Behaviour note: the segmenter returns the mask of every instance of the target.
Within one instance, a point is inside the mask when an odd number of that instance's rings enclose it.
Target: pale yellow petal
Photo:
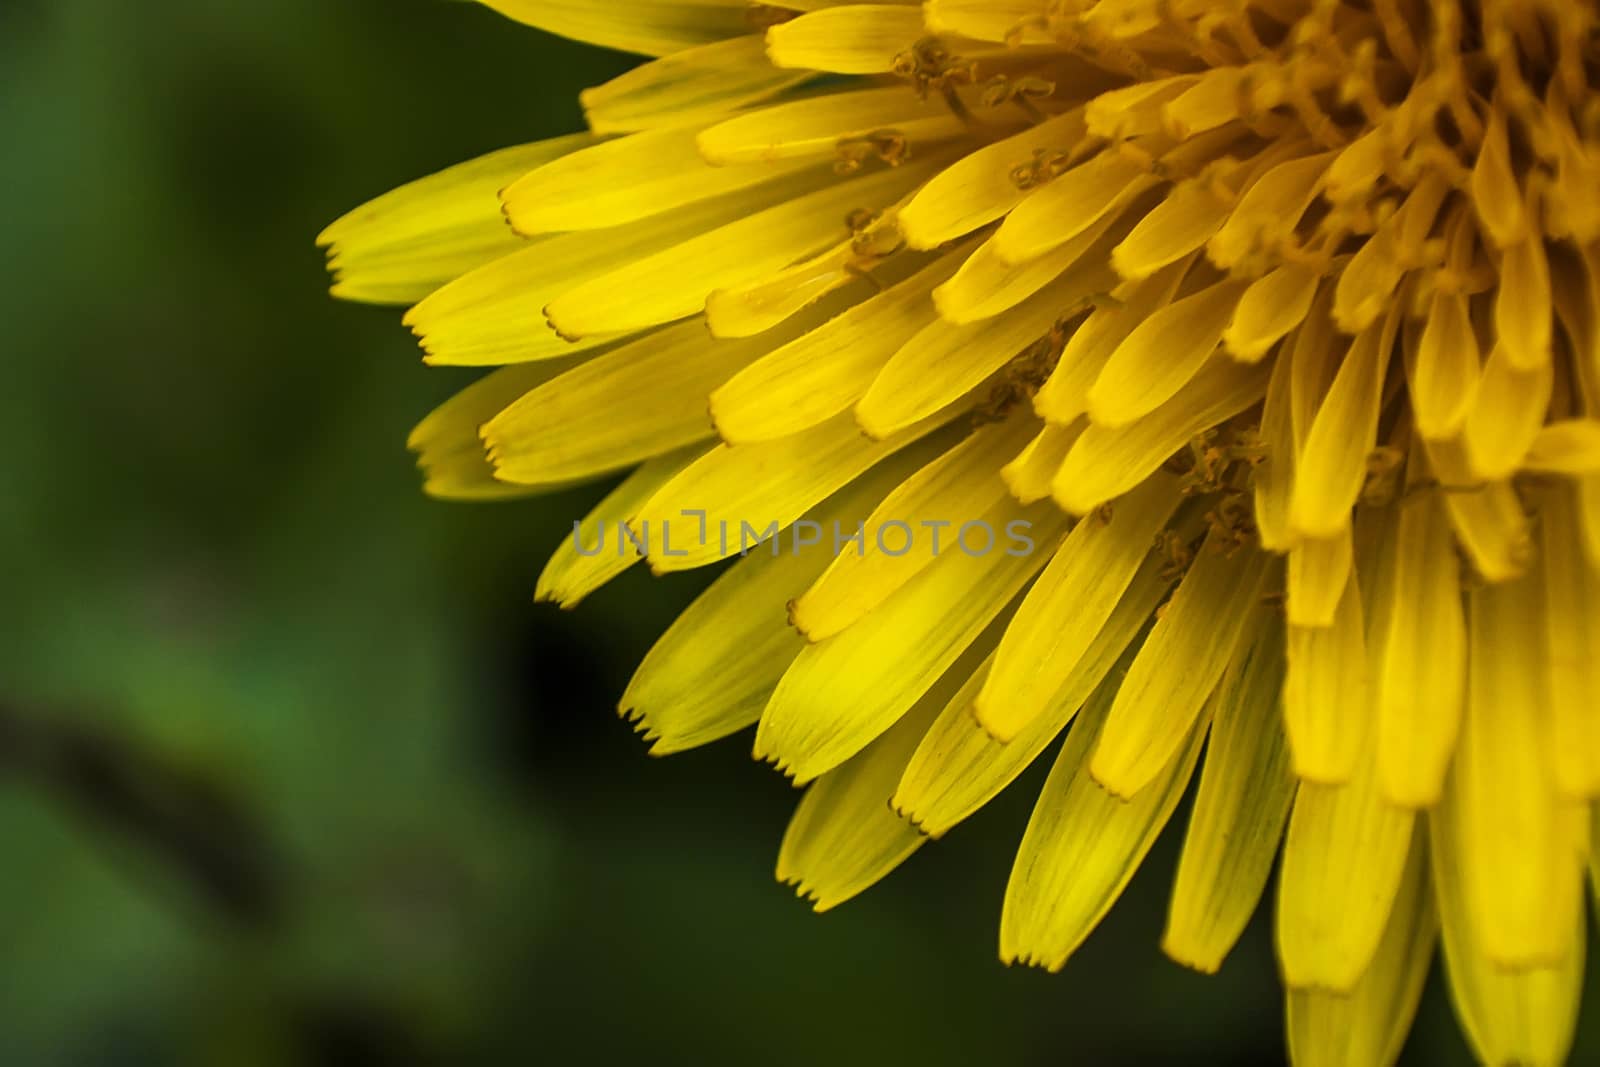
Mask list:
[[[1554,380],[1554,367],[1548,362],[1527,370],[1520,370],[1513,366],[1509,348],[1498,343],[1491,351],[1483,367],[1481,382],[1466,416],[1462,434],[1470,467],[1475,477],[1488,481],[1505,479],[1516,472],[1544,425],[1551,398]]]
[[[1291,263],[1279,266],[1250,284],[1241,297],[1223,336],[1223,342],[1233,357],[1245,361],[1259,361],[1285,336],[1306,318],[1321,280],[1316,270]]]
[[[1136,797],[1161,774],[1201,716],[1204,705],[1236,653],[1248,621],[1254,618],[1272,561],[1268,555],[1249,549],[1227,554],[1219,534],[1209,534],[1122,683],[1091,762],[1092,777],[1117,797]]]
[[[938,417],[887,440],[875,441],[862,436],[848,412],[788,437],[738,446],[718,445],[666,485],[641,510],[641,518],[664,532],[650,555],[651,570],[661,573],[694,568],[753,551],[783,551],[783,544],[771,537],[804,515],[807,510],[885,459],[937,429],[945,419]],[[941,438],[919,447],[942,450],[950,443]],[[841,543],[855,532],[853,527],[837,532]],[[833,539],[834,530],[817,535]],[[932,457],[918,450],[923,463]]]
[[[936,837],[970,816],[1014,781],[1068,724],[1130,646],[1137,647],[1153,612],[1172,584],[1163,558],[1150,553],[1110,617],[1100,626],[1092,642],[1050,700],[1047,709],[1008,742],[997,741],[972,715],[972,704],[987,674],[980,671],[945,709],[912,760],[895,795],[894,805],[928,833]]]
[[[1460,568],[1448,523],[1436,494],[1411,492],[1397,503],[1398,515],[1394,546],[1394,576],[1389,592],[1388,622],[1377,649],[1378,674],[1375,680],[1378,723],[1378,761],[1381,790],[1391,802],[1410,807],[1430,807],[1438,801],[1455,747],[1465,700],[1467,654]]]
[[[819,579],[790,605],[790,622],[812,643],[840,633],[870,612],[943,554],[962,551],[961,528],[968,516],[983,515],[1007,492],[997,468],[1038,425],[1032,419],[1020,417],[982,428],[898,485],[867,517],[862,542],[839,553]],[[890,523],[909,524],[914,535],[903,551],[899,541],[877,535]]]
[[[1022,503],[1028,504],[1050,496],[1052,479],[1085,424],[1080,422],[1070,426],[1046,425],[1022,451],[1001,469],[1001,476],[1009,491]]]
[[[928,159],[828,183],[813,191],[738,219],[675,246],[628,263],[561,293],[544,308],[551,325],[562,335],[576,337],[632,331],[675,320],[704,311],[710,293],[759,278],[849,237],[848,219],[854,209],[876,211],[898,199],[932,171],[937,161]]]
[[[827,544],[821,543],[778,553],[755,552],[734,565],[673,622],[640,664],[619,705],[619,712],[637,721],[658,755],[679,751],[720,739],[755,722],[787,668],[805,644],[789,625],[781,604],[811,582],[832,557]],[[817,508],[816,519],[821,525],[856,523],[900,471],[888,465],[853,483]],[[660,538],[660,528],[638,519],[633,525],[647,538]]]
[[[1565,914],[1549,916],[1573,930],[1568,952],[1553,966],[1515,970],[1505,969],[1487,952],[1476,931],[1467,897],[1461,840],[1451,831],[1440,827],[1442,816],[1435,814],[1429,835],[1449,993],[1473,1052],[1482,1063],[1536,1067],[1559,1067],[1566,1063],[1576,1027],[1583,986],[1585,943],[1578,931],[1583,920],[1580,900],[1565,901]],[[1541,905],[1549,913],[1563,904],[1552,900]]]
[[[1143,321],[1169,303],[1190,266],[1186,259],[1165,269],[1149,279],[1119,287],[1116,293],[1118,299],[1095,308],[1068,338],[1055,369],[1034,397],[1034,408],[1039,415],[1052,423],[1066,425],[1077,421],[1088,410],[1088,393],[1112,354],[1126,337]]]
[[[589,128],[599,135],[632,132],[656,127],[708,121],[773,96],[806,80],[805,72],[776,70],[765,62],[765,41],[760,34],[750,34],[686,49],[642,65],[602,85],[582,91],[579,96]]]
[[[643,553],[620,528],[635,518],[639,508],[662,486],[706,450],[704,445],[693,445],[646,461],[574,526],[572,535],[564,538],[538,578],[535,600],[555,602],[565,609],[575,608],[584,598],[643,558]]]
[[[1037,802],[1015,860],[1002,911],[1000,950],[1001,958],[1058,971],[1116,901],[1170,817],[1193,772],[1208,724],[1202,719],[1190,723],[1174,752],[1139,795],[1128,802],[1109,795],[1089,772],[1089,761],[1115,693],[1117,672],[1113,672],[1075,722]]]
[[[604,354],[532,390],[487,423],[482,432],[500,479],[520,484],[539,485],[614,471],[667,451],[710,437],[712,430],[704,399],[711,391],[761,354],[770,342],[761,339],[715,342],[706,337],[702,322],[690,321],[666,328]]]
[[[1579,938],[1572,923],[1581,901],[1582,871],[1574,821],[1584,809],[1559,795],[1550,772],[1547,742],[1550,720],[1543,646],[1542,589],[1536,577],[1474,589],[1469,595],[1469,675],[1466,711],[1456,759],[1434,824],[1439,836],[1449,838],[1469,924],[1478,949],[1503,968],[1553,967],[1572,954]]]
[[[479,0],[486,5],[511,18],[567,38],[614,49],[654,56],[665,54],[750,31],[748,0],[607,0],[604,4],[587,0]]]
[[[1545,593],[1544,608],[1548,698],[1550,706],[1549,760],[1558,789],[1572,797],[1600,797],[1600,572],[1584,555],[1577,526],[1575,495],[1571,486],[1556,486],[1544,493],[1541,503],[1539,568],[1543,576]]]
[[[1326,784],[1346,783],[1354,773],[1364,744],[1370,745],[1372,712],[1371,687],[1366,677],[1367,657],[1363,627],[1362,598],[1356,570],[1346,567],[1346,578],[1331,625],[1323,627],[1288,626],[1287,664],[1283,701],[1286,724],[1296,773],[1305,781]]]
[[[1279,883],[1276,940],[1283,979],[1288,986],[1346,993],[1352,990],[1374,959],[1402,883],[1416,818],[1413,812],[1388,804],[1379,791],[1370,729],[1352,778],[1343,785],[1301,784],[1289,823]]]
[[[1316,414],[1298,459],[1290,513],[1291,528],[1306,537],[1333,537],[1344,527],[1365,483],[1368,471],[1367,459],[1376,446],[1382,390],[1398,316],[1392,313],[1385,324],[1371,323],[1352,342]]]
[[[635,133],[576,151],[532,171],[503,189],[500,197],[506,215],[518,232],[528,235],[578,230],[596,230],[629,223],[799,173],[817,165],[812,161],[802,160],[738,167],[715,167],[701,157],[696,142],[699,126],[691,124]],[[825,179],[825,169],[818,172],[818,181]]]
[[[843,764],[811,783],[787,827],[780,848],[776,871],[779,881],[795,885],[798,894],[812,901],[816,912],[828,911],[878,882],[920,847],[927,837],[888,804],[910,758],[936,716],[971,673],[970,657],[950,670],[900,721]]]
[[[884,365],[904,343],[934,321],[936,314],[929,295],[934,287],[949,278],[963,261],[960,251],[940,258],[909,278],[850,309],[750,365],[710,395],[710,412],[720,434],[731,443],[768,440],[804,430],[853,406],[864,395]]]
[[[1280,713],[1284,655],[1284,626],[1268,609],[1257,609],[1263,617],[1253,627],[1252,641],[1231,663],[1212,699],[1212,724],[1200,782],[1174,882],[1162,947],[1167,956],[1204,973],[1215,973],[1244,930],[1265,888],[1296,790]]]
[[[1216,349],[1247,283],[1224,280],[1167,305],[1139,324],[1116,348],[1088,393],[1088,413],[1093,424],[1111,427],[1125,426],[1149,414],[1184,389]]]
[[[1052,485],[1056,501],[1072,514],[1084,514],[1130,490],[1201,432],[1215,426],[1259,401],[1264,392],[1270,369],[1266,364],[1241,364],[1225,357],[1213,357],[1184,389],[1157,410],[1124,428],[1090,426],[1074,445]]]
[[[762,717],[756,740],[756,756],[772,761],[798,781],[807,781],[848,759],[902,716],[998,616],[1045,561],[1048,549],[1061,535],[1065,517],[1048,501],[1027,508],[1004,496],[980,518],[996,535],[993,550],[973,555],[961,550],[943,555],[850,629],[823,643],[808,645],[785,675]]]
[[[333,295],[346,299],[385,304],[410,304],[461,275],[525,246],[526,241],[510,229],[500,209],[498,193],[506,184],[548,162],[592,143],[592,137],[581,134],[498,151],[397,188],[351,211],[327,227],[316,240],[327,249],[329,268],[334,277]]]
[[[1069,111],[996,143],[979,148],[931,179],[903,210],[898,220],[906,238],[912,248],[929,249],[967,234],[999,218],[1023,201],[1028,194],[1016,181],[1015,171],[1032,157],[1036,150],[1065,150],[1076,144],[1086,134],[1082,108]]]
[[[1027,594],[996,653],[995,662],[973,708],[980,724],[1000,741],[1011,741],[1047,709],[1056,693],[1079,664],[1122,599],[1155,540],[1181,501],[1175,477],[1160,473],[1116,503],[1108,523],[1092,518],[1079,522]]]
[[[896,58],[924,36],[922,12],[912,5],[878,4],[855,4],[819,10],[772,27],[767,34],[768,56],[775,66],[848,74],[878,74],[891,72]]]
[[[1439,924],[1428,872],[1428,848],[1420,831],[1414,834],[1403,880],[1390,912],[1388,922],[1370,966],[1348,993],[1295,989],[1287,991],[1287,1027],[1291,1061],[1295,1067],[1389,1067],[1397,1061],[1405,1043],[1433,960]]]

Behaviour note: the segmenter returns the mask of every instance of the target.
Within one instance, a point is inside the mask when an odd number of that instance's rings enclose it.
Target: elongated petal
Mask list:
[[[1161,774],[1201,716],[1205,703],[1236,653],[1247,622],[1253,617],[1271,563],[1265,554],[1248,551],[1227,555],[1213,533],[1200,548],[1195,560],[1140,651],[1121,687],[1091,762],[1092,777],[1117,797],[1135,797]]]
[[[1301,783],[1286,838],[1278,895],[1277,945],[1284,981],[1292,987],[1349,993],[1368,969],[1376,955],[1402,882],[1416,815],[1385,802],[1378,788],[1371,733],[1350,782],[1334,786]]]
[[[808,780],[840,764],[899,719],[999,614],[1045,561],[1046,553],[1039,550],[1058,539],[1065,519],[1048,501],[1025,508],[1006,496],[981,517],[998,539],[992,550],[976,555],[961,550],[943,555],[869,615],[829,641],[807,646],[785,675],[762,718],[756,741],[756,755],[773,761],[798,781]],[[1007,544],[1008,533],[1021,528],[1033,545]]]
[[[1177,507],[1179,498],[1173,478],[1160,474],[1128,495],[1113,509],[1109,523],[1089,518],[1078,523],[1029,592],[997,651],[995,662],[974,706],[979,723],[999,741],[1011,741],[1048,707],[1059,688],[1073,672],[1119,604],[1155,540]]]
[[[1022,773],[1076,715],[1129,647],[1138,645],[1152,613],[1171,585],[1163,560],[1153,554],[1148,556],[1117,606],[1044,709],[1008,742],[997,741],[972,715],[972,704],[988,672],[977,673],[939,717],[908,767],[894,798],[894,805],[931,835],[940,835],[982,807]]]
[[[985,514],[1007,491],[997,472],[1004,457],[1012,453],[1036,424],[1023,417],[982,429],[916,473],[890,493],[866,519],[861,544],[839,553],[816,583],[790,605],[790,621],[810,642],[822,641],[847,629],[943,554],[963,551],[963,522],[967,516]],[[909,524],[915,536],[906,550],[878,535],[889,522]],[[988,531],[977,531],[970,540],[976,546]]]
[[[1373,961],[1352,989],[1345,993],[1290,988],[1287,994],[1287,1024],[1291,1061],[1297,1067],[1389,1067],[1399,1058],[1427,978],[1438,936],[1439,922],[1428,872],[1428,849],[1420,832],[1414,835],[1403,879]]]
[[[1231,663],[1213,698],[1211,732],[1194,806],[1175,879],[1162,946],[1167,956],[1207,974],[1216,971],[1243,931],[1265,888],[1296,790],[1280,713],[1284,632],[1282,621],[1260,609],[1248,647]]]
[[[1189,724],[1181,743],[1143,791],[1131,801],[1120,801],[1103,790],[1089,771],[1089,758],[1106,720],[1116,687],[1114,680],[1102,685],[1072,728],[1042,792],[1016,856],[1002,911],[1000,946],[1001,958],[1058,971],[1113,905],[1171,815],[1192,774],[1206,730],[1203,718]]]

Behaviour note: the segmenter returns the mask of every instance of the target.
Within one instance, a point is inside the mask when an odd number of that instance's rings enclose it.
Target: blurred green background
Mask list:
[[[0,315],[10,367],[0,398],[0,844],[0,1064],[208,1064],[574,1062],[832,1064],[1281,1063],[1283,1035],[1268,929],[1259,919],[1218,978],[1199,978],[1165,961],[1156,948],[1176,844],[1169,833],[1112,917],[1060,976],[1002,968],[994,949],[1002,889],[1039,773],[865,897],[818,918],[772,880],[772,860],[795,793],[748,755],[747,738],[657,762],[610,710],[634,663],[702,580],[654,581],[639,568],[570,615],[530,603],[541,560],[604,487],[516,505],[468,507],[426,501],[401,444],[410,425],[464,379],[422,367],[396,313],[331,302],[312,236],[347,207],[408,179],[493,148],[576,129],[575,90],[624,70],[630,61],[514,26],[473,5],[426,0],[0,0]],[[1468,1062],[1435,973],[1406,1061]],[[1600,1061],[1600,1012],[1592,979],[1587,1034],[1573,1062]]]

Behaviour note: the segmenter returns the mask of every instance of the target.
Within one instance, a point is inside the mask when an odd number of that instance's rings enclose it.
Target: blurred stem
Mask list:
[[[215,914],[240,927],[265,930],[277,924],[283,904],[281,869],[263,826],[221,782],[105,730],[28,711],[0,699],[0,775],[8,775],[51,796],[79,817],[125,838],[171,869]]]

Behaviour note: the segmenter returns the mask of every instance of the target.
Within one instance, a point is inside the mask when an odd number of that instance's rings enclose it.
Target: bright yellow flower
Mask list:
[[[645,532],[654,571],[682,570],[739,554],[716,530],[820,523],[822,544],[742,558],[684,613],[642,664],[621,705],[664,753],[758,725],[755,752],[809,787],[782,845],[778,874],[826,909],[861,891],[994,797],[1065,730],[1066,737],[1019,849],[1000,922],[1002,957],[1059,969],[1115,901],[1202,765],[1162,946],[1178,962],[1218,968],[1261,897],[1282,843],[1275,926],[1295,1062],[1359,1065],[1395,1059],[1439,939],[1456,1008],[1475,1050],[1489,1064],[1558,1064],[1571,1044],[1582,982],[1593,807],[1600,792],[1600,100],[1597,5],[1575,0],[779,0],[485,0],[511,17],[585,41],[660,57],[583,96],[590,132],[494,154],[393,191],[326,231],[339,296],[405,305],[431,364],[503,366],[429,416],[412,437],[434,494],[481,499],[537,491],[634,469],[588,520]],[[554,555],[538,593],[570,606],[639,557],[570,542]],[[962,529],[1026,532],[1034,551],[952,549]]]

